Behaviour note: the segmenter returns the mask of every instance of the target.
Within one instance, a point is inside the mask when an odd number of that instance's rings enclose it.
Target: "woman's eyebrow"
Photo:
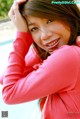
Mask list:
[[[28,23],[28,26],[37,25],[34,23]]]

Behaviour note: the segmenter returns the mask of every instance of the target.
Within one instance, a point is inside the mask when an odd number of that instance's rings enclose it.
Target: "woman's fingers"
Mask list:
[[[20,15],[19,10],[18,4],[15,2],[14,2],[10,10],[8,16],[9,14],[10,19],[13,21]]]
[[[14,2],[13,7],[13,9],[15,17],[16,18],[22,15],[20,13],[19,11],[19,7],[17,3],[18,2]]]
[[[25,20],[19,11],[19,7],[17,2],[14,2],[9,12],[9,16],[12,21],[16,27],[18,31],[27,32],[28,30],[27,29],[27,25]]]

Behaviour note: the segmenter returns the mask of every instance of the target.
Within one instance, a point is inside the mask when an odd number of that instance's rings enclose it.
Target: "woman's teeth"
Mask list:
[[[46,47],[50,49],[56,47],[57,47],[57,46],[59,42],[60,38],[59,38],[55,40],[54,40],[50,43],[49,43],[45,46],[48,46]]]
[[[57,40],[55,41],[54,41],[46,46],[50,47],[53,46],[59,41]]]

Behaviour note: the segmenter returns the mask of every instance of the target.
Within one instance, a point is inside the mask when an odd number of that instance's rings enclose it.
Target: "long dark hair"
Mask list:
[[[55,20],[62,20],[63,22],[67,22],[69,25],[71,30],[71,34],[68,44],[69,45],[75,44],[75,40],[78,35],[80,35],[80,12],[76,4],[51,4],[52,1],[64,1],[62,0],[30,0],[26,2],[22,5],[20,7],[21,12],[23,16],[31,15],[37,17],[50,19]],[[46,59],[47,57],[48,55],[49,57],[49,53],[48,53],[42,49],[34,43],[34,44],[38,51],[42,59]],[[71,2],[74,0],[69,0],[67,1]]]

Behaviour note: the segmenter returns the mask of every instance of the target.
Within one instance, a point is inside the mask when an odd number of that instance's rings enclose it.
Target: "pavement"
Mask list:
[[[10,21],[0,22],[0,42],[1,42],[11,39],[15,37],[16,29],[13,23],[9,20]]]

